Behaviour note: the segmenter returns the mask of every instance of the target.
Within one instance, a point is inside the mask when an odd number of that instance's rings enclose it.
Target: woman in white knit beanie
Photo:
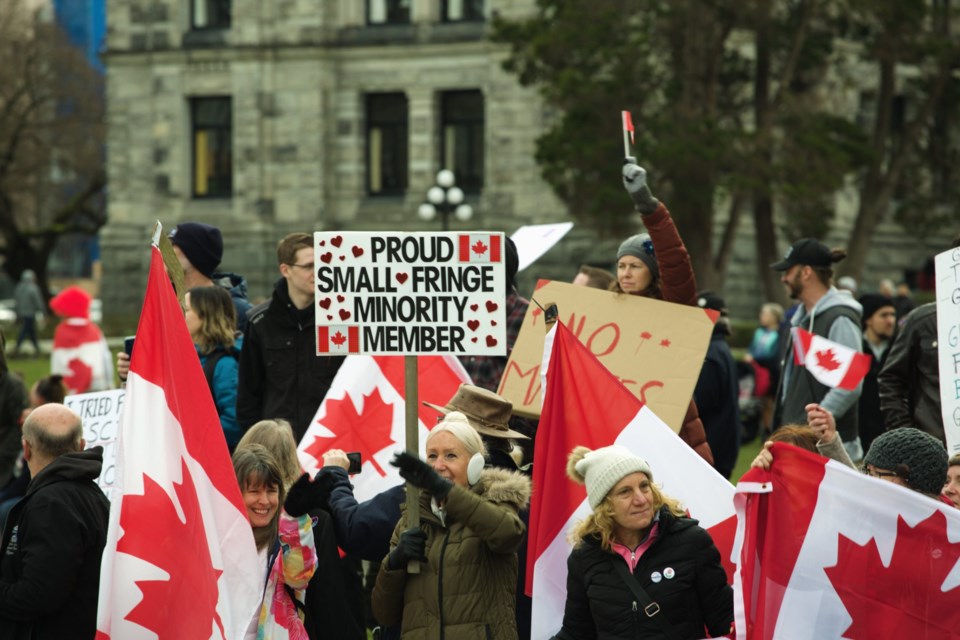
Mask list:
[[[653,482],[653,474],[646,461],[622,447],[615,445],[593,450],[578,446],[569,455],[567,471],[572,480],[585,486],[592,513],[573,530],[572,537],[575,546],[568,559],[567,599],[562,627],[555,640],[573,640],[588,637],[617,638],[697,638],[729,634],[733,620],[732,591],[711,536],[688,516],[678,501],[663,494]]]

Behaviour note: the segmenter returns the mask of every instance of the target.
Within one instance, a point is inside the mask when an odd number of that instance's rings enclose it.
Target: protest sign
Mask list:
[[[948,452],[952,455],[960,452],[960,248],[954,248],[940,254],[935,257],[939,371],[941,410]]]
[[[572,222],[521,226],[511,235],[511,239],[516,245],[519,260],[518,267],[518,272],[523,271],[549,250],[567,234],[573,226]]]
[[[468,355],[501,356],[506,355],[505,309],[504,241],[502,233],[316,232],[315,236],[317,355],[367,354],[372,355]]]
[[[533,297],[542,304],[557,303],[559,318],[582,343],[631,391],[675,431],[679,430],[689,404],[705,355],[717,312],[704,309],[551,281],[540,280]],[[513,402],[514,412],[524,416],[539,417],[541,404],[540,372],[545,332],[542,312],[536,304],[531,304],[503,375],[498,393]]]
[[[119,422],[124,402],[125,391],[121,389],[66,396],[63,404],[79,415],[83,424],[83,435],[87,448],[94,446],[103,446],[103,465],[98,484],[110,499],[116,482],[116,443],[119,427]]]

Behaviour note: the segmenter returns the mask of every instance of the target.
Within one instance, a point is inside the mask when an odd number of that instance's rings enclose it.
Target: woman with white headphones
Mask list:
[[[407,528],[405,514],[396,526],[391,542],[391,551],[383,561],[372,596],[373,613],[380,623],[388,626],[401,625],[401,637],[488,638],[510,640],[517,638],[514,607],[517,570],[517,553],[526,529],[517,514],[529,501],[530,481],[522,473],[485,467],[483,440],[464,414],[453,410],[431,431],[426,442],[426,462],[405,452],[396,455],[393,463],[408,482],[422,490],[419,527]],[[407,574],[409,560],[421,561],[420,574]]]

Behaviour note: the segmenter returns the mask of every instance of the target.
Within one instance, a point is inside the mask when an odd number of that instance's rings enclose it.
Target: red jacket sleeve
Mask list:
[[[696,297],[697,287],[694,273],[688,252],[675,226],[669,211],[661,202],[656,211],[643,217],[643,223],[651,237],[660,273],[661,298],[665,301],[688,305],[696,305]]]

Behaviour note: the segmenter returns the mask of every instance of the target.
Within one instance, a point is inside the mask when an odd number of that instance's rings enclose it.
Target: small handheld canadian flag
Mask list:
[[[631,156],[630,148],[630,144],[635,142],[635,131],[630,112],[626,110],[622,110],[621,112],[624,142],[624,156],[627,157]]]
[[[826,386],[848,390],[854,390],[870,369],[871,355],[861,353],[795,326],[793,330],[794,362],[805,367],[817,380]]]

